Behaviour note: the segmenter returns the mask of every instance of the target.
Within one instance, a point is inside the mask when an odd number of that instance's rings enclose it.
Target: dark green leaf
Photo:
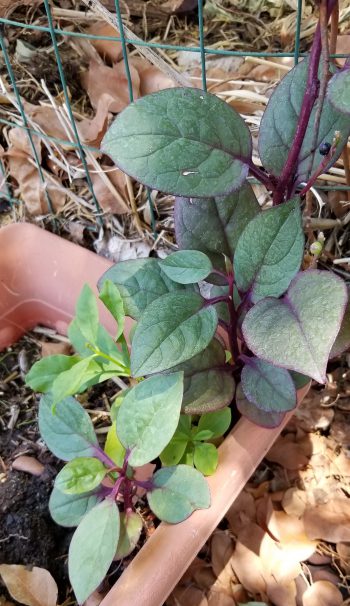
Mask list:
[[[60,459],[68,461],[76,457],[91,456],[95,455],[98,443],[90,417],[80,404],[72,397],[67,398],[61,402],[60,406],[56,408],[55,412],[52,411],[53,401],[51,394],[48,394],[41,398],[39,408],[39,428],[41,436],[53,454]]]
[[[183,391],[183,372],[178,372],[167,375],[157,375],[144,380],[129,391],[123,400],[117,416],[117,430],[119,438],[124,447],[132,451],[128,460],[131,466],[139,466],[149,462],[158,456],[168,443],[176,430],[179,420]]]
[[[206,476],[211,475],[215,472],[218,464],[218,453],[217,449],[214,444],[208,443],[196,443],[194,450],[194,464],[197,469]]]
[[[213,432],[212,438],[220,437],[229,429],[231,422],[231,410],[228,406],[222,409],[214,412],[210,412],[203,415],[201,417],[198,424],[198,430],[202,431],[203,430],[208,429]]]
[[[77,356],[53,355],[52,356],[44,357],[33,365],[26,376],[26,384],[30,386],[35,391],[45,393],[50,390],[55,379],[62,373],[70,369],[79,362],[80,358]]]
[[[297,371],[307,375],[322,383],[326,382],[326,368],[330,351],[338,333],[347,301],[347,290],[343,281],[330,272],[314,270],[310,270],[298,274],[291,284],[286,295],[283,299],[266,298],[258,302],[247,314],[242,326],[243,335],[249,349],[257,356],[280,367]]]
[[[307,376],[303,374],[290,370],[289,372],[293,380],[295,386],[297,390],[300,389],[305,386],[311,381],[310,377]]]
[[[62,526],[73,527],[78,525],[86,513],[92,509],[102,498],[97,491],[90,492],[86,494],[65,494],[61,492],[54,486],[49,502],[49,508],[51,516],[56,523]]]
[[[159,261],[153,258],[148,258],[144,259],[138,259],[119,262],[106,272],[99,281],[99,289],[103,288],[103,285],[106,280],[110,280],[117,286],[122,298],[126,315],[138,320],[140,319],[141,315],[148,305],[163,295],[176,290],[184,290],[184,286],[173,282],[162,271],[159,264]]]
[[[161,268],[168,277],[175,282],[182,284],[187,284],[196,283],[206,278],[212,270],[212,265],[210,259],[202,252],[194,250],[181,250],[169,255],[163,260],[160,263]]]
[[[336,357],[345,351],[350,348],[350,302],[348,302],[342,322],[340,328],[339,332],[333,345],[330,354],[330,359]]]
[[[262,427],[271,428],[278,427],[282,422],[286,413],[267,412],[258,408],[246,398],[240,384],[239,383],[236,393],[236,402],[237,408],[240,413],[241,414],[252,422]]]
[[[191,358],[205,349],[213,337],[218,323],[217,313],[212,306],[204,307],[205,301],[199,294],[193,292],[175,293],[167,294],[156,300],[147,307],[138,324],[134,335],[131,359],[131,366],[132,374],[137,377],[169,369],[182,362]]]
[[[99,322],[98,309],[95,295],[90,287],[86,284],[85,284],[78,299],[76,307],[76,320],[79,328],[86,341],[92,344],[95,344],[97,338]]]
[[[143,524],[141,516],[137,513],[132,511],[130,512],[120,514],[120,535],[116,554],[114,559],[117,560],[122,559],[129,555],[133,551],[137,544],[142,530]]]
[[[182,411],[188,414],[200,414],[222,408],[231,402],[233,398],[235,386],[234,380],[230,371],[230,366],[225,365],[225,352],[224,348],[217,339],[213,339],[206,349],[196,356],[177,366],[173,370],[182,370],[185,376],[184,385],[184,395],[182,405]]]
[[[328,83],[327,97],[332,106],[338,111],[346,115],[346,116],[350,115],[350,71],[348,67],[335,74]]]
[[[246,292],[250,289],[251,299],[254,303],[267,296],[280,296],[288,287],[290,282],[300,268],[304,246],[304,236],[301,222],[300,199],[296,198],[286,203],[272,208],[256,216],[247,226],[238,241],[234,258],[234,272],[237,286],[240,291]]]
[[[103,580],[114,557],[118,543],[120,526],[118,509],[114,501],[106,499],[101,503],[97,505],[84,516],[73,536],[70,544],[68,565],[70,581],[79,604],[82,604]]]
[[[175,202],[174,215],[175,223],[176,241],[181,249],[192,249],[201,251],[208,255],[216,269],[225,271],[225,263],[224,254],[231,260],[239,238],[246,225],[260,212],[260,207],[251,187],[246,181],[238,191],[223,198],[207,198],[195,199],[177,198]]]
[[[105,280],[102,285],[99,297],[113,316],[117,322],[118,328],[116,337],[116,341],[120,337],[124,330],[125,316],[123,301],[119,290],[115,284],[110,280]]]
[[[238,189],[247,176],[252,145],[249,130],[237,112],[217,97],[197,89],[185,88],[171,88],[146,96],[129,105],[115,120],[102,141],[102,150],[112,158],[119,168],[136,179],[152,188],[171,194],[199,197],[223,195]]]
[[[241,386],[244,393],[248,400],[258,408],[266,412],[276,412],[281,413],[286,412],[295,408],[297,402],[295,385],[289,372],[283,368],[279,368],[263,360],[253,357],[249,358],[245,357],[246,363],[241,372]]]
[[[61,492],[67,494],[82,494],[94,490],[102,481],[107,472],[107,470],[101,461],[93,457],[77,457],[66,464],[58,474],[55,480],[55,487]]]
[[[309,58],[302,61],[283,78],[271,96],[261,122],[259,134],[259,154],[264,167],[269,172],[276,176],[280,175],[285,165],[295,133],[306,88],[308,66]],[[296,179],[298,183],[307,181],[309,174],[316,170],[322,158],[317,150],[320,144],[325,141],[332,142],[336,132],[339,131],[340,135],[337,151],[332,160],[332,164],[339,155],[350,133],[350,122],[347,116],[340,113],[325,99],[323,106],[316,145],[316,151],[311,168],[310,155],[314,150],[311,149],[313,141],[315,124],[315,115],[319,101],[317,101],[312,112],[299,156]],[[320,74],[323,68],[321,63],[320,68]]]
[[[154,486],[152,490],[147,493],[148,502],[151,509],[159,519],[171,523],[177,523],[187,518],[194,511],[198,509],[207,509],[210,505],[210,494],[207,482],[199,472],[192,468],[186,465],[181,465],[174,467],[165,467],[156,472],[152,479]]]

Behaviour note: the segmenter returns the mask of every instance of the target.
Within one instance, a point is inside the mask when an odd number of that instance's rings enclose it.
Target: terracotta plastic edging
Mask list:
[[[279,434],[292,414],[289,414],[281,426],[272,430],[261,428],[242,418],[232,430],[219,449],[219,464],[215,475],[208,479],[212,498],[211,508],[196,512],[181,524],[173,525],[162,523],[135,557],[102,602],[100,606],[161,606],[198,552],[223,517]],[[10,345],[27,331],[39,324],[54,328],[63,335],[73,315],[77,298],[84,283],[89,283],[96,291],[96,283],[104,271],[109,268],[112,263],[85,249],[29,224],[15,224],[0,229],[0,350]],[[108,312],[101,306],[101,319],[107,330],[115,331],[115,324]],[[298,392],[298,402],[302,400],[310,387],[307,386]]]

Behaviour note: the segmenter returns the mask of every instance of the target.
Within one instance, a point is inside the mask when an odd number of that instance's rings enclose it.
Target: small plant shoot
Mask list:
[[[171,88],[137,99],[115,118],[103,140],[101,149],[120,169],[144,185],[175,196],[174,214],[176,239],[179,249],[161,260],[156,257],[119,262],[106,272],[99,281],[100,300],[116,320],[115,334],[109,335],[100,323],[95,295],[87,285],[83,288],[68,334],[76,353],[71,356],[51,356],[36,363],[27,375],[27,384],[42,394],[39,413],[40,433],[52,452],[67,463],[57,476],[50,501],[51,516],[61,525],[76,526],[69,552],[69,574],[78,602],[83,603],[102,581],[114,558],[123,558],[135,548],[143,526],[137,508],[136,488],[146,489],[148,505],[158,518],[172,524],[181,522],[195,510],[211,506],[206,476],[216,472],[219,442],[231,427],[231,409],[264,427],[278,427],[297,404],[297,390],[312,379],[325,384],[328,359],[350,347],[350,318],[347,286],[335,273],[317,268],[323,245],[313,247],[312,265],[303,270],[305,243],[302,218],[306,195],[320,174],[329,169],[341,154],[350,134],[350,81],[349,60],[341,70],[331,63],[326,71],[320,23],[309,54],[282,79],[271,96],[261,122],[258,144],[262,167],[253,165],[251,132],[240,115],[217,96],[195,88]],[[90,417],[75,397],[96,384],[115,377],[132,378],[129,388],[119,395],[111,409],[111,425],[104,445],[97,438]],[[252,176],[262,182],[271,201],[262,210],[247,179]],[[140,482],[134,469],[152,461],[157,468],[150,479]],[[132,338],[124,336],[125,316],[131,317],[136,325]],[[328,20],[336,3],[328,0]],[[313,239],[320,244],[320,233]]]

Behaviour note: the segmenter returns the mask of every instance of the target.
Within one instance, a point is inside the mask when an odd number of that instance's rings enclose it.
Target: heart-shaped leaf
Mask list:
[[[333,345],[330,354],[330,359],[336,357],[345,351],[350,347],[350,302],[348,302],[342,322],[340,328],[339,332]]]
[[[200,473],[194,469],[186,465],[181,465],[174,467],[166,467],[161,469],[155,473],[152,479],[154,488],[146,494],[151,509],[159,519],[171,523],[177,523],[185,519],[190,516],[192,512],[198,509],[207,509],[210,505],[210,494],[208,484]]]
[[[259,134],[259,154],[264,167],[269,172],[277,176],[280,175],[286,163],[287,157],[294,137],[307,84],[308,58],[294,67],[281,81],[270,98],[261,122]],[[338,112],[326,98],[323,105],[316,146],[316,150],[322,142],[327,141],[331,143],[337,130],[339,133],[339,141],[336,152],[332,159],[332,164],[339,155],[348,138],[350,131],[350,122],[347,116]],[[310,158],[312,151],[315,123],[315,115],[319,101],[317,101],[312,112],[299,156],[297,173],[296,178],[298,183],[307,181],[309,174],[314,172],[318,166],[322,158],[317,150],[311,167]],[[320,70],[321,75],[323,67],[321,63]]]
[[[231,259],[240,236],[246,226],[260,211],[260,207],[251,186],[246,182],[239,190],[225,197],[215,198],[190,199],[186,198],[176,198],[174,212],[176,240],[181,249],[192,249],[201,251],[208,255],[216,269],[225,271],[225,262],[224,255]]]
[[[103,580],[114,557],[118,543],[120,526],[118,509],[115,502],[110,499],[105,499],[102,503],[98,504],[85,515],[75,532],[70,543],[68,564],[70,581],[79,604],[82,604]]]
[[[322,383],[326,381],[326,368],[330,351],[338,333],[347,301],[347,290],[343,281],[330,272],[311,270],[298,274],[291,284],[284,299],[267,298],[260,301],[248,312],[242,326],[244,338],[250,350],[257,356],[280,367],[297,371],[307,375]]]
[[[173,368],[172,371],[181,369],[184,373],[184,392],[182,404],[182,411],[188,414],[202,414],[205,412],[217,410],[231,403],[234,394],[235,384],[231,371],[231,367],[225,364],[225,349],[217,339],[213,339],[205,350],[183,363]]]
[[[117,286],[122,298],[126,315],[138,320],[146,307],[156,299],[167,293],[178,290],[183,290],[185,286],[175,283],[169,279],[160,268],[159,261],[153,258],[129,260],[118,263],[108,270],[101,278],[98,284],[99,289],[101,290],[105,281],[109,280]]]
[[[285,413],[271,412],[267,412],[260,409],[246,398],[242,389],[241,384],[239,384],[236,391],[236,402],[237,408],[241,415],[242,415],[257,425],[268,428],[273,428],[278,427],[282,423]]]
[[[200,443],[196,443],[194,450],[194,465],[203,475],[208,476],[213,474],[216,470],[218,463],[218,451],[214,444],[208,443]]]
[[[175,292],[163,296],[149,305],[143,314],[137,326],[133,339],[133,344],[131,356],[131,366],[132,374],[137,377],[169,369],[186,360],[191,358],[205,349],[213,337],[217,326],[218,320],[216,310],[211,306],[205,306],[205,301],[200,294],[188,292],[179,293]]]
[[[244,357],[245,365],[242,370],[241,377],[241,386],[246,397],[252,403],[258,408],[266,412],[274,412],[283,413],[293,409],[296,405],[296,389],[292,378],[289,372],[285,369],[277,367],[263,360],[253,357]]]
[[[144,97],[131,104],[116,118],[102,141],[102,150],[112,158],[119,168],[139,181],[152,188],[167,193],[190,197],[198,197],[222,195],[238,189],[247,176],[248,170],[247,162],[251,159],[251,138],[249,130],[237,112],[217,97],[197,89],[185,88],[173,88],[164,90]]]
[[[170,440],[176,430],[180,414],[183,391],[183,372],[178,372],[168,375],[157,375],[144,380],[129,391],[123,400],[117,416],[117,430],[119,438],[124,447],[131,451],[128,461],[133,466],[140,466],[149,462],[158,456]]]
[[[327,93],[327,97],[332,106],[338,111],[346,115],[350,114],[350,68],[346,68],[334,75],[329,82],[328,87]]]
[[[114,559],[117,560],[122,559],[129,555],[133,551],[137,544],[142,530],[143,524],[141,516],[137,513],[132,511],[130,512],[120,514],[120,532],[118,545],[116,554]]]
[[[98,491],[93,491],[86,494],[65,494],[59,491],[56,486],[54,486],[49,502],[49,508],[51,516],[56,523],[62,526],[69,527],[73,527],[78,525],[86,513],[92,509],[102,498]]]
[[[34,364],[26,376],[26,384],[30,386],[35,391],[45,393],[50,390],[55,379],[62,373],[70,369],[79,362],[80,358],[77,356],[68,356],[59,354],[46,357],[43,358]]]
[[[82,494],[93,490],[101,483],[107,472],[107,470],[101,461],[93,457],[77,457],[65,465],[58,474],[55,480],[55,487],[61,492],[67,494]]]
[[[237,287],[240,291],[247,292],[250,288],[251,300],[255,302],[267,296],[280,296],[288,287],[292,279],[300,268],[304,246],[304,236],[301,222],[300,199],[296,198],[287,203],[277,206],[259,214],[248,224],[238,241],[234,258],[234,270]]]
[[[208,276],[212,269],[212,265],[210,259],[202,252],[194,250],[181,250],[169,255],[163,260],[160,263],[161,268],[166,275],[172,280],[181,284],[193,284],[205,279]]]
[[[88,414],[78,402],[74,398],[70,397],[62,401],[60,406],[56,408],[54,413],[52,409],[53,402],[52,395],[48,394],[41,398],[39,408],[39,427],[41,436],[46,443],[48,447],[55,456],[63,460],[68,461],[78,456],[82,457],[94,456],[98,445],[98,441],[94,431],[93,425]]]

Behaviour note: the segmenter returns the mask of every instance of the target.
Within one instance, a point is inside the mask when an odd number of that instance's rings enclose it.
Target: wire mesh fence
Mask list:
[[[99,168],[94,159],[99,151],[98,147],[88,144],[82,139],[72,103],[60,49],[61,41],[68,38],[95,41],[105,41],[121,43],[123,63],[126,77],[130,102],[134,100],[133,84],[129,60],[129,53],[132,48],[142,48],[154,52],[170,51],[175,52],[181,51],[199,53],[201,70],[201,87],[207,91],[206,64],[207,56],[274,58],[292,57],[295,65],[305,53],[301,52],[301,28],[303,5],[303,0],[298,0],[295,23],[294,48],[291,52],[273,52],[245,50],[232,50],[225,48],[206,48],[205,29],[206,25],[203,10],[203,0],[198,0],[198,44],[185,46],[176,44],[168,44],[160,41],[149,42],[133,36],[125,25],[119,0],[114,0],[115,15],[107,12],[97,0],[84,0],[84,4],[91,10],[100,9],[119,32],[118,36],[103,35],[57,27],[53,12],[54,6],[47,0],[42,0],[46,18],[46,25],[41,25],[4,17],[0,18],[0,45],[4,67],[1,82],[2,93],[11,98],[12,107],[11,116],[0,116],[0,124],[7,127],[20,128],[28,141],[48,210],[55,229],[55,206],[52,200],[54,189],[43,169],[40,161],[37,140],[45,140],[49,146],[68,146],[76,152],[82,176],[86,182],[87,196],[93,205],[96,225],[103,225],[104,213],[96,194],[92,171]],[[11,59],[6,38],[7,28],[18,28],[22,31],[40,32],[50,36],[51,43],[59,76],[61,101],[66,117],[65,130],[68,138],[64,139],[47,134],[44,129],[37,129],[28,113],[19,89],[18,81]],[[12,178],[8,173],[4,162],[0,159],[1,196],[7,199],[12,206],[21,203],[21,198],[14,195]],[[156,227],[155,212],[151,192],[147,191],[152,231],[156,237]],[[328,183],[319,187],[325,189],[350,190],[347,184]],[[339,53],[332,56],[339,58],[347,56]]]

